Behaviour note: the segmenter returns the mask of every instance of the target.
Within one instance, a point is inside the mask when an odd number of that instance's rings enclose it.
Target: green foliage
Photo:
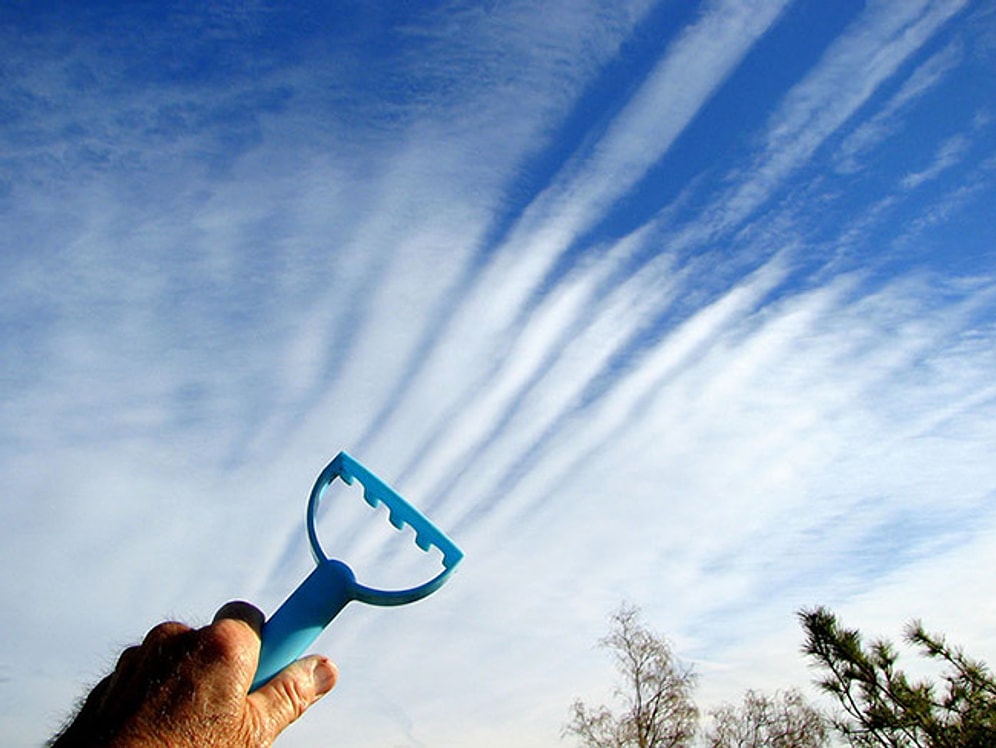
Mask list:
[[[897,667],[898,654],[890,643],[881,639],[865,645],[858,631],[841,627],[835,615],[823,607],[799,613],[807,637],[803,651],[824,674],[816,683],[836,699],[844,711],[832,721],[851,746],[893,748],[991,748],[996,745],[996,681],[983,663],[970,659],[959,649],[949,646],[942,637],[929,635],[919,622],[910,623],[905,633],[906,641],[920,650],[923,655],[946,666],[942,684],[925,679],[913,680]]]
[[[941,668],[936,679],[910,677],[898,665],[899,653],[887,640],[864,641],[858,630],[843,628],[830,610],[821,607],[798,613],[807,637],[803,650],[821,674],[816,684],[839,703],[840,710],[828,720],[795,689],[769,696],[748,690],[740,706],[723,705],[709,713],[712,719],[704,737],[707,748],[827,748],[832,727],[852,748],[996,748],[996,680],[985,663],[971,658],[940,636],[929,634],[918,620],[907,625],[904,640]],[[577,738],[584,748],[688,748],[696,738],[699,713],[692,698],[696,678],[690,668],[676,659],[667,641],[642,625],[637,608],[623,606],[613,615],[610,633],[599,642],[612,653],[620,678],[615,693],[617,708],[588,706],[576,700],[563,734]]]
[[[667,641],[649,630],[641,623],[638,608],[623,606],[613,615],[610,633],[599,644],[612,653],[620,679],[615,694],[621,708],[615,711],[603,705],[591,708],[578,699],[572,706],[572,717],[564,731],[565,735],[574,735],[587,748],[683,748],[691,745],[697,728],[698,711],[692,700],[695,678],[691,670],[676,659]]]

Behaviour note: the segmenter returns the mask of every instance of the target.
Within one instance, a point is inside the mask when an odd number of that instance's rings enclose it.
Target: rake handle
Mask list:
[[[258,667],[250,691],[255,691],[267,682],[288,665],[298,659],[346,604],[356,598],[355,576],[348,566],[336,560],[323,560],[291,594],[265,624],[261,636],[262,642]]]

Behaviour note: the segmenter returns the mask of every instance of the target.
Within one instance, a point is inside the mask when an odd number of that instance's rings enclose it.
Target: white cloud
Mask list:
[[[400,103],[405,115],[389,126],[384,103],[360,95],[340,121],[330,118],[336,59],[314,57],[315,67],[271,70],[264,85],[295,91],[284,108],[258,116],[258,141],[213,171],[194,157],[217,133],[193,133],[168,150],[112,129],[122,113],[154,115],[157,92],[123,91],[100,116],[73,100],[104,137],[163,170],[86,170],[85,179],[21,165],[41,181],[14,194],[11,212],[26,251],[0,254],[16,378],[0,402],[5,483],[0,551],[2,600],[14,601],[0,660],[0,730],[24,745],[42,739],[48,714],[69,706],[79,677],[99,676],[118,651],[167,614],[203,621],[225,597],[248,596],[270,611],[310,568],[302,522],[310,480],[338,447],[349,449],[456,535],[469,555],[456,578],[433,599],[396,612],[351,606],[318,644],[343,667],[340,687],[286,736],[285,745],[312,745],[334,733],[344,745],[550,745],[573,697],[606,694],[606,663],[592,648],[609,610],[628,597],[702,669],[704,699],[736,698],[741,687],[791,686],[804,680],[792,611],[826,601],[871,630],[897,624],[891,612],[913,611],[984,654],[994,624],[991,606],[969,604],[991,556],[994,428],[992,280],[982,271],[968,284],[929,274],[880,280],[870,273],[810,275],[809,232],[824,204],[817,188],[800,189],[792,211],[762,209],[831,136],[854,122],[848,154],[864,161],[881,137],[962,61],[947,50],[921,64],[876,115],[859,120],[875,98],[958,12],[963,3],[871,3],[783,98],[752,153],[738,154],[722,188],[655,217],[623,238],[594,247],[577,246],[675,145],[748,52],[772,29],[786,3],[714,3],[679,33],[600,139],[576,154],[520,216],[506,194],[601,67],[650,9],[646,6],[498,3],[404,31],[425,36],[419,79],[447,82]],[[921,183],[964,156],[956,138],[922,159]],[[361,547],[350,526],[330,527],[329,550]],[[39,65],[40,87],[58,100],[57,66]],[[58,133],[68,114],[32,114],[47,133]],[[723,243],[709,241],[756,213],[752,228]],[[216,90],[185,90],[181,101],[209,107]],[[386,116],[376,128],[349,134],[362,112]],[[569,246],[580,258],[550,273]]]
[[[790,90],[772,117],[765,133],[763,149],[745,177],[721,203],[719,223],[723,228],[740,222],[765,202],[786,177],[803,163],[834,133],[859,111],[879,88],[952,17],[965,7],[966,1],[937,2],[919,0],[901,4],[871,3],[861,15],[826,51],[812,72]]]
[[[855,128],[842,142],[837,156],[839,169],[845,172],[853,172],[861,168],[860,158],[891,135],[902,124],[899,116],[916,103],[918,99],[936,88],[962,62],[963,54],[960,44],[952,43],[931,56],[917,67],[875,115]]]
[[[909,174],[900,182],[905,189],[914,189],[926,182],[932,180],[945,171],[962,161],[971,146],[970,141],[966,136],[959,134],[949,138],[940,145],[931,163],[921,171]]]

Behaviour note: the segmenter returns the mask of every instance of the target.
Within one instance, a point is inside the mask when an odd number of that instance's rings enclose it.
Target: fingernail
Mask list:
[[[312,675],[317,696],[322,696],[332,690],[336,683],[338,674],[336,666],[328,659],[323,657],[316,660]]]
[[[265,618],[264,614],[257,608],[251,604],[243,601],[231,601],[222,606],[215,615],[213,621],[216,622],[223,619],[232,619],[241,620],[249,625],[257,634],[261,633],[264,624]]]

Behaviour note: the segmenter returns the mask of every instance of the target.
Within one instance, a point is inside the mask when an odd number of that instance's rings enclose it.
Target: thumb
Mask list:
[[[263,745],[270,745],[282,731],[299,717],[322,696],[332,690],[338,678],[337,668],[327,657],[314,655],[299,660],[289,665],[258,690],[248,696],[248,700],[259,720],[257,727]]]

